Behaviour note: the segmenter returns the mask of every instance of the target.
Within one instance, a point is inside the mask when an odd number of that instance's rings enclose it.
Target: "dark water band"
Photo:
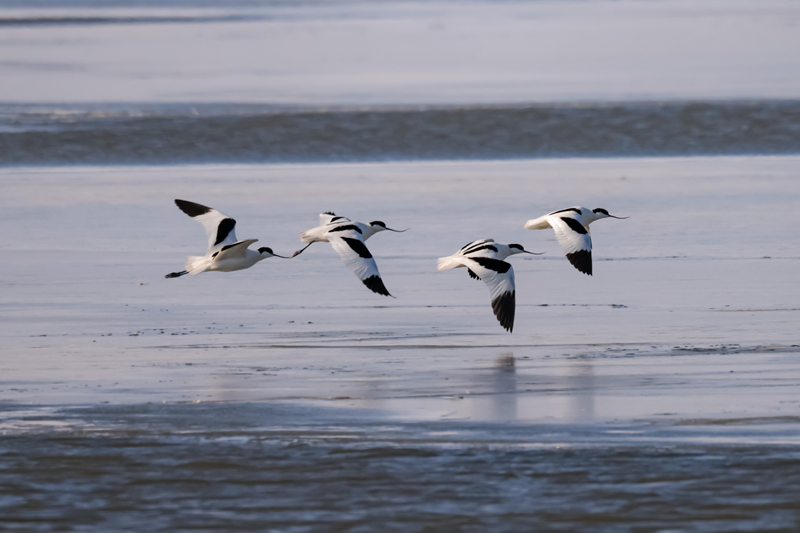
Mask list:
[[[63,110],[63,106],[0,106],[0,165],[131,164],[314,162],[455,159],[512,159],[516,158],[765,154],[800,154],[800,101],[749,101],[741,102],[693,102],[453,107],[346,109],[288,109],[255,105],[210,105],[116,106]]]

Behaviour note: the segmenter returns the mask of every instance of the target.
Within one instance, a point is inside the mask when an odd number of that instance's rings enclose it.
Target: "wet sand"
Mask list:
[[[244,529],[273,522],[280,531],[368,530],[383,522],[391,530],[423,530],[427,526],[508,531],[532,523],[543,531],[655,531],[670,528],[689,531],[792,531],[796,527],[800,422],[797,251],[798,157],[713,157],[703,158],[117,168],[1,169],[3,252],[8,259],[0,273],[2,464],[1,514],[8,527],[49,531],[61,526],[87,531],[136,529],[146,522],[156,531]],[[286,254],[300,247],[297,233],[316,225],[317,213],[328,209],[362,222],[379,219],[408,233],[378,235],[368,242],[394,300],[367,292],[328,245],[317,244],[291,262],[272,258],[244,272],[163,279],[206,245],[203,230],[171,204],[174,197],[210,204],[238,219],[237,235]],[[518,286],[515,333],[504,333],[491,313],[486,287],[460,271],[436,272],[435,258],[486,236],[547,254],[534,258],[512,257]],[[526,219],[577,203],[631,218],[593,223],[594,277],[583,276],[568,265],[551,233],[522,230]]]
[[[661,413],[723,415],[714,407],[687,399],[685,388],[726,398],[733,416],[786,414],[773,395],[792,394],[792,362],[799,339],[794,325],[800,312],[794,241],[797,195],[796,157],[568,160],[471,163],[434,163],[19,170],[2,169],[5,256],[15,258],[3,268],[2,316],[4,400],[24,404],[137,403],[147,401],[249,401],[349,397],[361,402],[460,396],[490,388],[500,360],[509,361],[521,396],[561,397],[551,408],[522,409],[521,419],[564,415],[570,394],[547,385],[573,381],[594,384],[565,389],[594,389],[639,398],[638,402],[612,401],[593,415],[601,419],[649,417]],[[176,196],[210,204],[238,219],[237,235],[286,255],[301,246],[296,234],[315,225],[318,211],[333,210],[357,220],[381,219],[407,233],[378,235],[368,242],[394,300],[366,291],[326,244],[316,244],[295,260],[270,259],[247,271],[167,279],[162,275],[180,268],[186,255],[204,251],[204,230],[171,204]],[[492,317],[485,286],[459,271],[436,272],[435,260],[475,238],[518,243],[545,256],[512,258],[517,278],[517,314],[514,334],[505,333]],[[551,232],[522,230],[524,220],[576,203],[602,206],[630,220],[604,220],[593,225],[595,276],[580,275],[564,259]],[[775,386],[745,399],[741,387],[775,380]],[[688,407],[645,406],[645,398],[665,396]]]

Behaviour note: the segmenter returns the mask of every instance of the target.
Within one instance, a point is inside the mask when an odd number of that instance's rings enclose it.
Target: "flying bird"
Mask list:
[[[492,308],[495,315],[503,328],[512,333],[515,314],[515,281],[513,269],[510,263],[503,260],[510,256],[522,253],[535,255],[539,254],[524,250],[523,245],[513,244],[506,245],[497,243],[492,239],[485,239],[471,242],[451,256],[439,258],[437,267],[439,271],[463,267],[468,269],[470,277],[484,281],[489,289]]]
[[[625,219],[630,217],[618,217],[610,215],[606,209],[598,208],[592,210],[582,207],[572,207],[552,212],[536,219],[529,220],[525,225],[526,229],[536,230],[550,228],[554,229],[557,240],[569,261],[577,270],[588,275],[592,276],[592,261],[591,256],[592,244],[589,224],[596,220],[607,218]]]
[[[258,239],[252,239],[237,241],[235,234],[236,220],[212,208],[176,198],[175,203],[179,209],[200,223],[205,227],[208,237],[208,249],[205,256],[189,256],[186,261],[185,270],[168,274],[165,278],[174,278],[189,274],[194,275],[208,271],[216,271],[227,272],[245,269],[250,267],[262,260],[271,257],[289,258],[273,253],[272,248],[262,247],[257,251],[248,249],[250,245],[258,241]]]
[[[364,284],[367,288],[380,295],[391,296],[384,284],[380,275],[376,262],[364,243],[370,237],[376,233],[383,231],[403,232],[407,230],[395,230],[387,227],[383,221],[374,221],[367,224],[356,222],[341,216],[337,216],[331,212],[320,213],[318,227],[300,233],[301,241],[309,244],[300,250],[293,253],[292,257],[297,256],[315,242],[329,242],[340,256],[344,263],[353,270],[355,274]]]

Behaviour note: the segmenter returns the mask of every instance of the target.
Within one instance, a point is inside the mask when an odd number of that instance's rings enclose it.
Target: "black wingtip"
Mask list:
[[[592,275],[592,265],[591,250],[580,250],[573,253],[567,254],[566,256],[572,265],[579,271],[590,276]]]
[[[471,279],[480,280],[481,278],[470,269],[468,267],[468,273]]]
[[[183,200],[179,199],[174,199],[175,203],[179,209],[189,216],[193,218],[207,213],[211,211],[211,208],[196,203]]]
[[[514,319],[515,315],[515,291],[507,291],[493,300],[491,303],[493,311],[501,325],[504,328],[509,332],[513,332]]]
[[[188,271],[184,270],[184,271],[170,273],[166,275],[165,274],[165,278],[176,278],[188,274]]]
[[[367,278],[362,281],[366,287],[376,293],[381,295],[393,297],[388,291],[385,286],[381,278],[376,275]]]

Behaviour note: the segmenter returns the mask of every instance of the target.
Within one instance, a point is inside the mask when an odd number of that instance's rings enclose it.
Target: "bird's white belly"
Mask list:
[[[216,261],[210,266],[209,271],[215,271],[228,272],[240,270],[248,268],[254,265],[258,261],[248,258],[237,258],[235,259],[224,259],[220,261]]]

